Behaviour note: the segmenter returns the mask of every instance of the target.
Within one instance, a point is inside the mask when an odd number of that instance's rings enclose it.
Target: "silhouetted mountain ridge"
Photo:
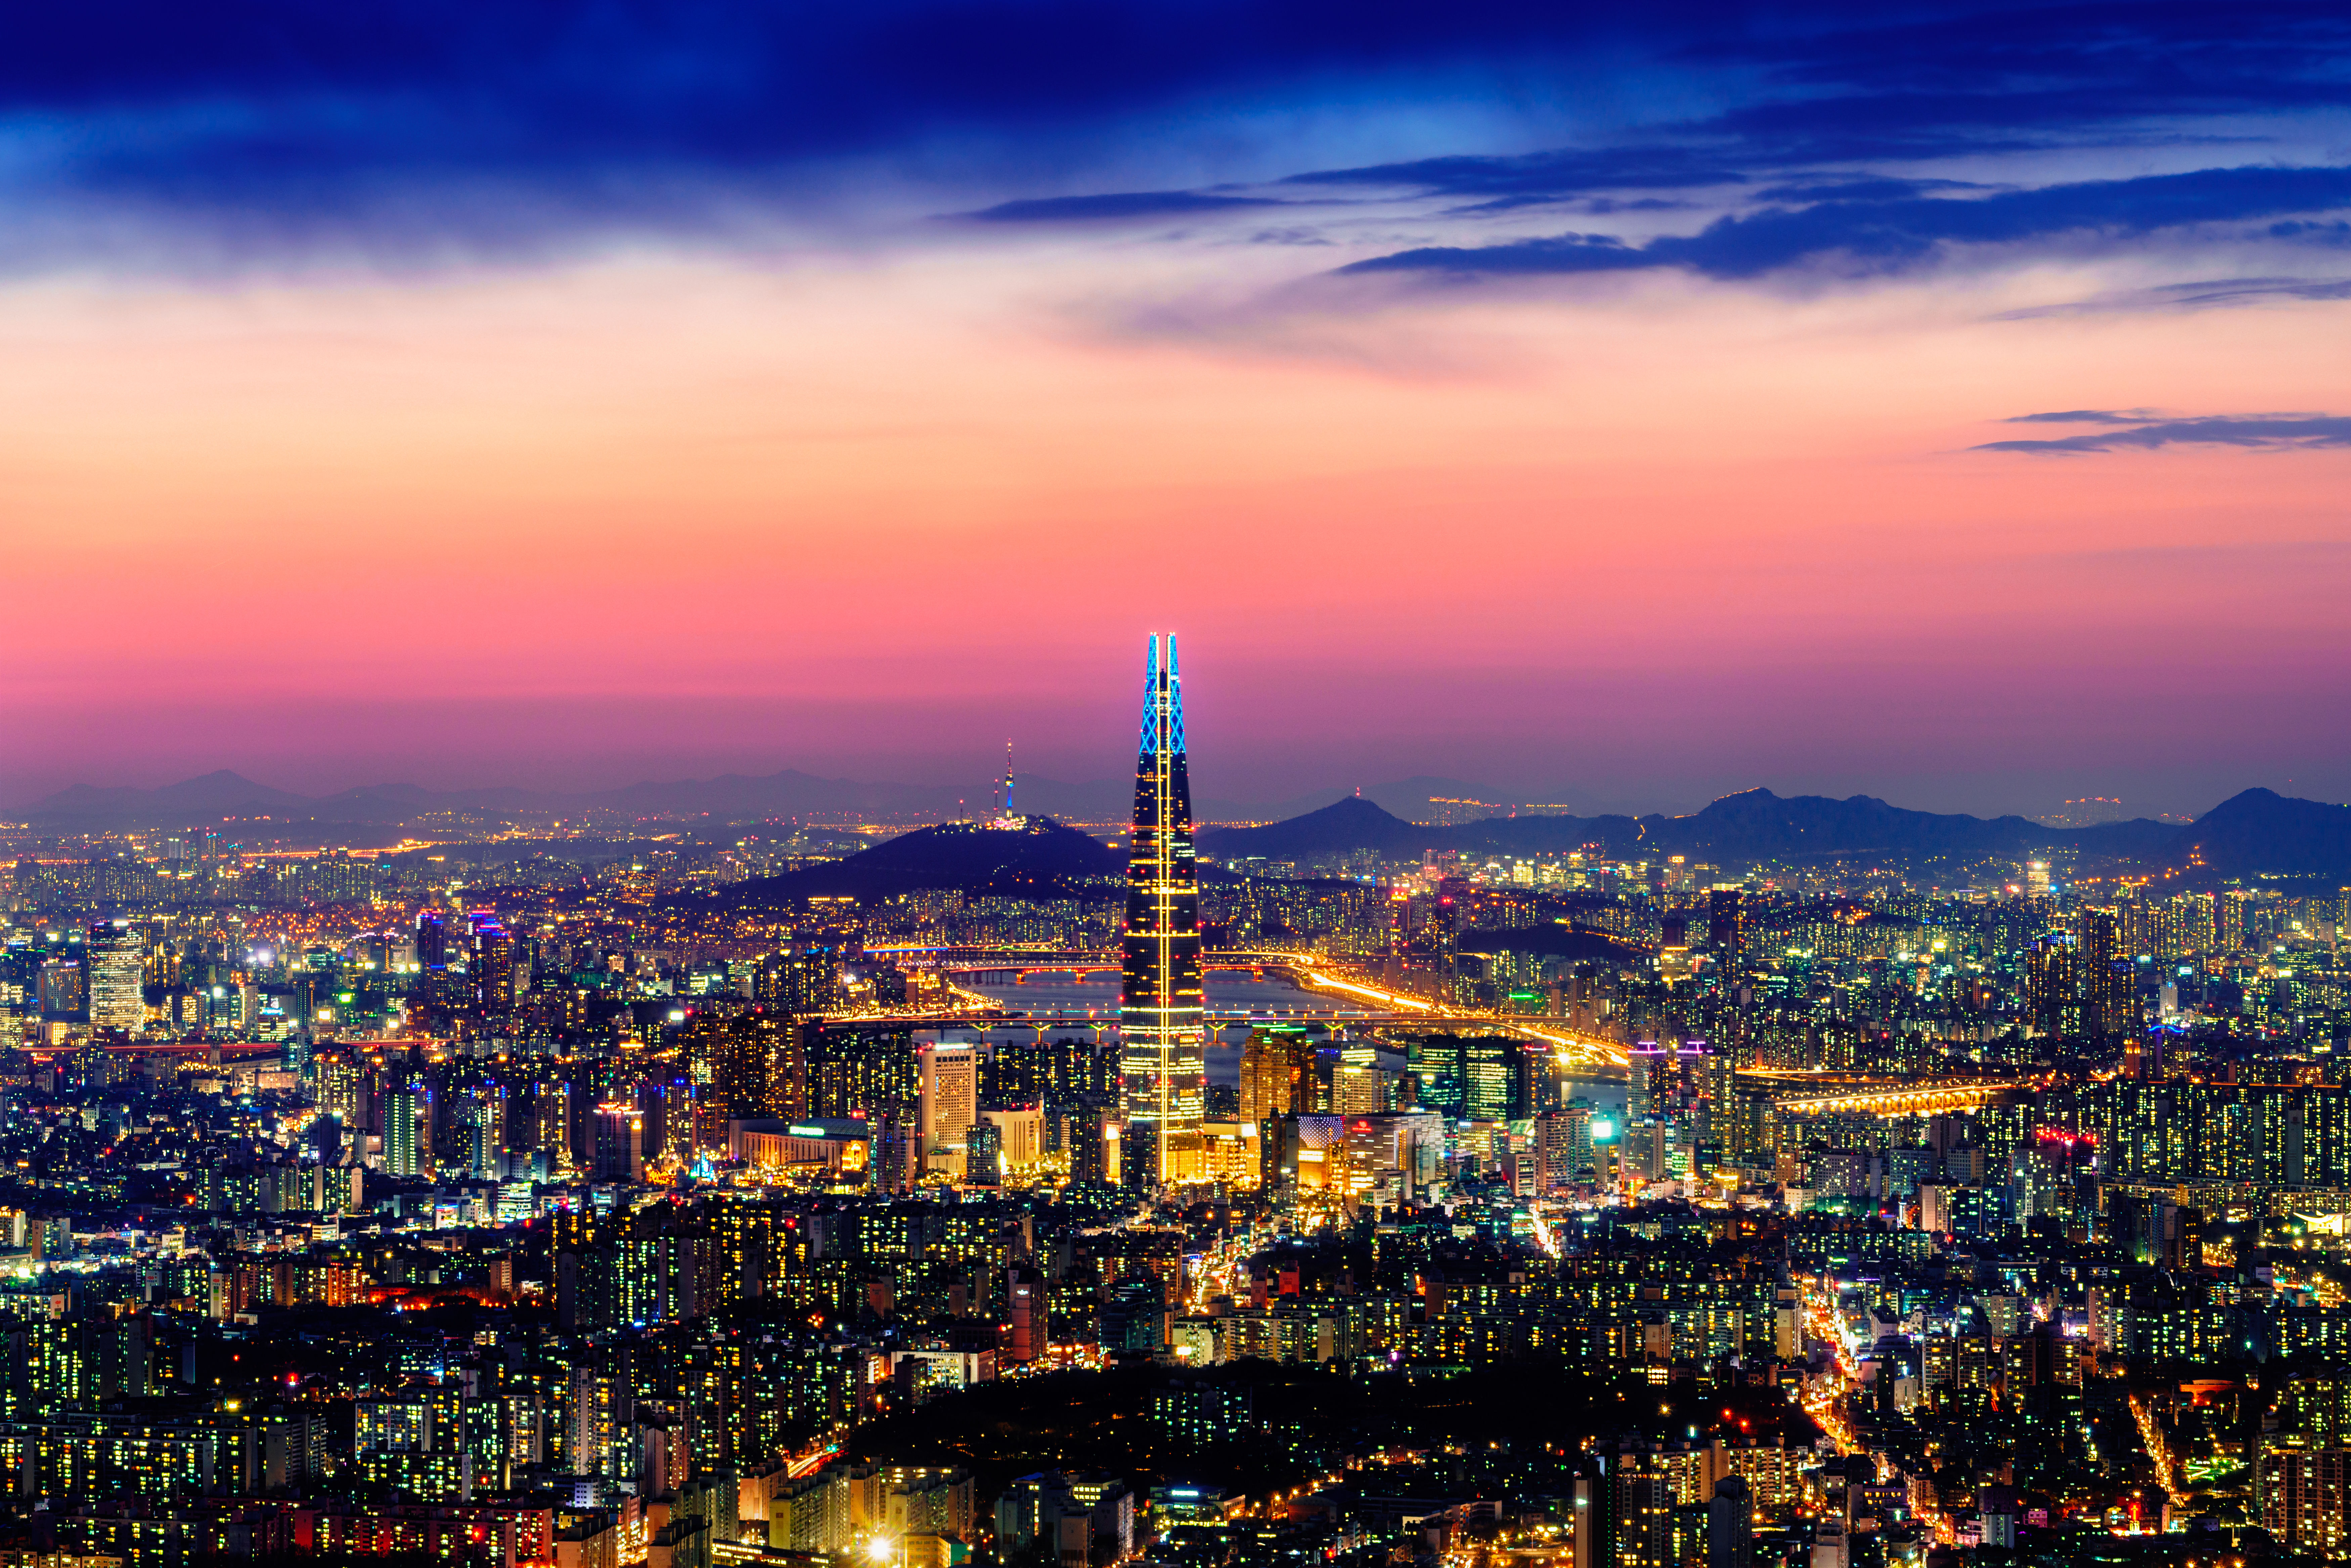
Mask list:
[[[1290,820],[1255,828],[1208,831],[1200,836],[1202,852],[1226,861],[1247,857],[1294,861],[1369,849],[1389,858],[1447,850],[1471,853],[1555,853],[1590,844],[1614,857],[1683,854],[1705,862],[1739,865],[1877,856],[1891,862],[1969,861],[2069,849],[2088,859],[2199,867],[2212,876],[2351,874],[2351,808],[2281,797],[2266,789],[2247,789],[2187,827],[2144,819],[2077,829],[2053,828],[2014,815],[1991,819],[1907,810],[1874,797],[1782,797],[1760,789],[1724,797],[1687,816],[1528,816],[1489,818],[1452,827],[1425,827],[1405,821],[1368,800],[1350,799]]]
[[[1198,835],[1199,847],[1227,860],[1249,856],[1285,860],[1314,855],[1332,855],[1364,849],[1392,855],[1413,855],[1431,842],[1432,830],[1400,819],[1368,799],[1349,796],[1324,807],[1285,821],[1253,828],[1207,830]]]
[[[1687,855],[1717,864],[1882,856],[1893,862],[2023,856],[2068,849],[2089,860],[2183,868],[2208,878],[2351,876],[2351,808],[2247,789],[2186,827],[2142,819],[2079,829],[2053,829],[2015,815],[1990,819],[1909,810],[1872,797],[1781,797],[1762,788],[1726,796],[1690,814],[1497,815],[1450,827],[1420,826],[1380,804],[1374,794],[1408,809],[1429,794],[1474,786],[1425,776],[1372,788],[1259,828],[1204,830],[1200,848],[1216,858],[1314,859],[1364,848],[1395,859],[1431,850],[1512,854],[1556,852],[1593,844],[1612,856]],[[869,820],[971,814],[985,791],[822,778],[792,768],[764,776],[728,775],[570,794],[508,788],[440,791],[411,783],[376,784],[315,798],[275,788],[224,769],[153,789],[76,784],[21,809],[35,824],[74,830],[133,826],[183,827],[235,817],[379,826],[437,812],[614,811],[645,819],[736,821],[865,815]],[[1131,800],[1132,780],[1069,784],[1024,777],[1015,791],[1024,807],[1095,821],[1120,820]],[[1202,818],[1250,815],[1249,807],[1202,800]]]
[[[400,823],[437,812],[582,812],[610,810],[637,818],[690,820],[706,815],[726,822],[860,816],[871,821],[961,819],[986,813],[994,803],[993,782],[967,789],[828,778],[789,768],[766,776],[730,774],[705,779],[647,780],[613,789],[566,792],[505,787],[439,790],[407,783],[361,786],[315,798],[263,785],[225,770],[156,789],[75,785],[16,809],[34,822],[78,829],[133,826],[183,827],[229,818],[264,816],[353,823]],[[1132,810],[1132,776],[1072,784],[1030,775],[1019,778],[1015,800],[1021,810],[1065,821],[1116,821]],[[1264,816],[1265,807],[1201,797],[1197,808],[1209,819]]]
[[[684,895],[671,902],[687,904],[789,904],[812,897],[887,898],[921,889],[990,891],[1039,898],[1066,894],[1083,878],[1123,876],[1126,860],[1093,837],[1043,817],[1028,817],[1019,828],[1001,829],[980,823],[958,822],[915,830],[837,862],[733,884],[716,894]]]
[[[2351,807],[2280,796],[2268,789],[2257,788],[2241,791],[2177,832],[2176,849],[2180,864],[2199,861],[2205,870],[2221,876],[2272,874],[2333,877],[2351,873]]]

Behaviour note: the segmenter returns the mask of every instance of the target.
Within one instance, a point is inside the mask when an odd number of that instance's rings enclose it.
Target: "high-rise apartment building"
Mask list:
[[[415,944],[417,961],[422,970],[429,975],[445,969],[447,962],[447,930],[443,917],[437,910],[426,909],[420,912],[416,919]]]
[[[593,1117],[592,1175],[596,1181],[633,1183],[643,1179],[643,1119],[642,1111],[632,1103],[613,1100],[596,1106]]]
[[[2126,1040],[2137,1035],[2139,1023],[2135,967],[2121,940],[2120,926],[2114,911],[2092,908],[2083,913],[2077,957],[2083,1034],[2101,1044]]]
[[[1708,909],[1708,939],[1716,968],[1722,974],[1734,978],[1743,972],[1745,962],[1746,914],[1741,893],[1735,889],[1716,888],[1709,892]]]
[[[516,958],[514,939],[492,911],[475,911],[470,917],[471,951],[468,961],[468,975],[472,987],[474,1006],[485,1017],[501,1016],[511,1009],[515,994]]]
[[[2070,936],[2060,935],[2042,937],[2027,956],[2026,1004],[2032,1028],[2040,1034],[2071,1036],[2081,1032],[2077,951]]]
[[[382,1170],[394,1176],[413,1176],[421,1174],[419,1120],[428,1108],[422,1095],[412,1087],[392,1089],[384,1097],[384,1124],[381,1137]]]
[[[1134,801],[1121,996],[1122,1095],[1126,1122],[1122,1157],[1126,1184],[1147,1188],[1189,1178],[1198,1160],[1198,1129],[1204,1115],[1204,1001],[1197,916],[1198,895],[1179,671],[1174,637],[1150,639]]]
[[[414,941],[419,975],[411,998],[417,1008],[438,1024],[451,998],[449,968],[450,945],[447,925],[440,912],[427,907],[417,915]]]
[[[2263,1526],[2274,1539],[2304,1552],[2328,1556],[2337,1555],[2351,1539],[2351,1453],[2340,1448],[2311,1449],[2280,1447],[2264,1449],[2256,1467],[2256,1491]]]
[[[2240,891],[2232,890],[2215,895],[2213,948],[2221,953],[2234,953],[2245,946],[2247,895]]]
[[[476,1179],[502,1179],[507,1104],[503,1091],[495,1086],[474,1089],[457,1111],[466,1173]]]

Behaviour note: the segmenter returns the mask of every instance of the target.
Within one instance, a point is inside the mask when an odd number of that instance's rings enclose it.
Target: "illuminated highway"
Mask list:
[[[1627,1056],[1622,1044],[1545,1019],[1532,1021],[1524,1016],[1439,1003],[1320,968],[1315,955],[1245,951],[1207,955],[1203,967],[1211,970],[1277,971],[1300,988],[1332,995],[1335,1004],[1328,1009],[1207,1009],[1208,1021],[1230,1026],[1250,1022],[1317,1022],[1370,1027],[1405,1025],[1473,1026],[1514,1035],[1552,1047],[1567,1066],[1625,1067]],[[1049,1026],[1098,1028],[1113,1026],[1114,1015],[1106,1009],[1046,1005],[1029,1008],[1011,998],[986,996],[969,987],[981,977],[1115,973],[1116,967],[1085,954],[1015,954],[1001,961],[974,956],[939,969],[942,984],[968,1008],[967,1015],[935,1017],[939,1024],[1031,1023]]]
[[[2153,1464],[2157,1478],[2175,1509],[2185,1509],[2189,1501],[2188,1494],[2181,1489],[2178,1461],[2169,1449],[2151,1401],[2145,1393],[2134,1391],[2128,1396],[2128,1405],[2147,1451]]]
[[[1570,1030],[1548,1020],[1537,1025],[1520,1015],[1445,1008],[1423,998],[1335,976],[1301,965],[1296,971],[1297,983],[1303,988],[1337,991],[1371,999],[1398,1009],[1395,1017],[1401,1021],[1477,1023],[1552,1045],[1569,1064],[1627,1066],[1626,1049],[1614,1040]]]
[[[1834,1285],[1809,1278],[1802,1286],[1803,1312],[1807,1332],[1833,1350],[1827,1387],[1812,1386],[1810,1379],[1802,1402],[1806,1411],[1834,1442],[1840,1457],[1863,1451],[1844,1410],[1844,1400],[1860,1387],[1858,1370],[1851,1357],[1837,1314]]]

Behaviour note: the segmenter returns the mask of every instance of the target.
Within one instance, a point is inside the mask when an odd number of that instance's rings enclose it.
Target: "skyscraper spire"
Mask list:
[[[1122,1155],[1128,1185],[1151,1188],[1193,1178],[1204,1108],[1204,1005],[1197,917],[1197,882],[1176,643],[1170,635],[1163,659],[1157,636],[1147,642],[1145,693],[1137,767],[1121,998],[1122,1096],[1126,1125]]]

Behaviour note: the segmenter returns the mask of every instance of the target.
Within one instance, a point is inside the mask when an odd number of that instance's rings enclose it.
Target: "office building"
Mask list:
[[[1275,1115],[1296,1114],[1311,1111],[1315,1048],[1300,1025],[1268,1025],[1254,1029],[1243,1048],[1239,1068],[1238,1114],[1244,1122],[1258,1122]]]
[[[944,1174],[951,1182],[963,1180],[969,1132],[978,1120],[978,1072],[982,1047],[935,1044],[918,1049],[918,1122],[923,1171]]]
[[[144,998],[141,945],[137,931],[127,920],[118,919],[91,921],[88,927],[83,957],[88,977],[89,1020],[93,1028],[135,1034],[144,1028],[146,1014]]]
[[[1136,777],[1121,990],[1122,1095],[1126,1124],[1121,1156],[1127,1186],[1151,1187],[1188,1178],[1204,1114],[1204,1007],[1197,916],[1198,895],[1180,683],[1175,638],[1151,638],[1146,657],[1146,685]]]

